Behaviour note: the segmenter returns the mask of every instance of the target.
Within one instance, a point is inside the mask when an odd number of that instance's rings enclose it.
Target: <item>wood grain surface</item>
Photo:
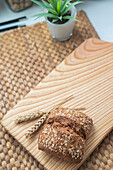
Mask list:
[[[83,43],[74,51],[59,65],[40,83],[26,95],[26,97],[20,101],[17,105],[4,116],[2,123],[9,132],[45,167],[50,170],[59,169],[77,169],[92,152],[101,141],[108,133],[112,129],[113,125],[113,44],[99,40],[99,39],[92,38],[87,40]],[[36,120],[29,122],[16,125],[13,120],[15,119],[17,115],[23,115],[34,111],[41,110],[47,110],[53,107],[64,99],[70,95],[74,95],[72,99],[66,103],[61,106],[66,107],[71,107],[69,108],[78,107],[87,107],[85,113],[93,119],[94,125],[87,141],[84,158],[79,164],[72,163],[64,161],[60,159],[47,154],[37,149],[37,140],[38,134],[30,139],[26,139],[24,135],[28,128],[36,122]]]

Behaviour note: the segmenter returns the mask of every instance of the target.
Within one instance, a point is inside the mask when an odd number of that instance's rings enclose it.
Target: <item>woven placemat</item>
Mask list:
[[[67,41],[63,42],[59,42],[52,39],[50,35],[45,22],[36,24],[32,26],[17,29],[6,32],[0,36],[0,121],[5,113],[29,92],[31,88],[35,87],[45,76],[51,72],[54,67],[58,64],[76,48],[80,44],[86,39],[92,37],[99,38],[97,34],[89,20],[86,15],[83,11],[79,11],[78,14],[79,22],[76,21],[73,36]],[[7,132],[0,123],[0,170],[6,170],[4,169],[13,170],[38,170],[43,168],[17,141]],[[103,141],[92,154],[85,163],[81,166],[80,170],[113,170],[113,130]]]

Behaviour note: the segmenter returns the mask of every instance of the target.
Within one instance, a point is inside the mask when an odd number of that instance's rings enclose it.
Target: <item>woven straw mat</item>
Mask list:
[[[5,114],[21,99],[34,87],[48,74],[67,56],[80,44],[86,39],[91,37],[95,37],[99,38],[97,34],[89,20],[86,15],[83,11],[79,11],[77,16],[80,22],[76,22],[73,35],[68,41],[63,42],[59,42],[52,39],[50,35],[47,27],[45,22],[40,23],[30,26],[8,31],[0,35],[0,119],[2,119]],[[4,127],[0,123],[0,170],[36,170],[43,169],[45,168],[33,158],[10,134],[6,131]],[[92,154],[85,162],[80,168],[80,170],[113,170],[113,130],[102,142]]]

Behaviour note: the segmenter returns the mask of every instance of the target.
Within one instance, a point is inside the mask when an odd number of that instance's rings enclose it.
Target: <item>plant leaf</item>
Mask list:
[[[46,2],[43,0],[41,1],[44,3],[39,2],[35,0],[32,0],[33,2],[42,7],[45,8],[52,13],[56,15],[58,15],[58,13],[53,9],[51,5],[50,5]]]
[[[57,19],[53,19],[52,22],[53,23],[59,20],[58,17]]]
[[[54,14],[58,16],[58,14],[54,9],[48,8],[47,10]]]
[[[32,16],[33,17],[38,17],[36,19],[40,18],[41,17],[47,17],[54,18],[54,19],[59,17],[53,14],[47,13],[40,13]]]
[[[63,4],[62,12],[65,10],[66,6],[71,0],[65,0]]]
[[[58,17],[62,22],[62,16],[61,16],[59,17]]]
[[[43,4],[48,8],[52,8],[52,6],[46,2],[47,1],[42,0]]]
[[[71,16],[63,16],[63,19],[71,19],[76,21],[80,21],[75,18]]]
[[[50,4],[47,3],[46,2],[44,2],[44,0],[42,0],[42,2],[40,2],[36,0],[31,0],[31,1],[44,8],[46,8],[48,10],[48,8],[51,8],[52,9],[53,6],[53,9],[55,9],[55,7],[54,4],[52,0],[48,0]],[[42,3],[43,2],[43,3]]]
[[[57,11],[57,4],[58,0],[53,0],[53,1],[55,5]]]
[[[31,0],[31,1],[44,8],[46,8],[46,6],[41,2],[35,0]]]
[[[81,3],[84,3],[84,1],[79,1],[72,3],[67,7],[65,9],[63,13],[61,14],[63,15],[67,13],[73,6]]]
[[[61,8],[62,0],[58,0],[57,5],[57,11],[59,15],[60,13]]]
[[[48,0],[48,1],[52,6],[56,11],[56,0]]]

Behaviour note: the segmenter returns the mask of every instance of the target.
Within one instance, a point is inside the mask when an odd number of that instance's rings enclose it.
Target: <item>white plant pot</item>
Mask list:
[[[46,17],[47,24],[50,32],[53,38],[59,41],[64,41],[70,38],[71,35],[72,37],[72,34],[75,22],[74,20],[68,20],[66,23],[62,24],[55,24],[47,20],[47,19]],[[71,13],[71,16],[75,18],[77,13],[77,11],[75,7],[74,6],[70,9]]]

